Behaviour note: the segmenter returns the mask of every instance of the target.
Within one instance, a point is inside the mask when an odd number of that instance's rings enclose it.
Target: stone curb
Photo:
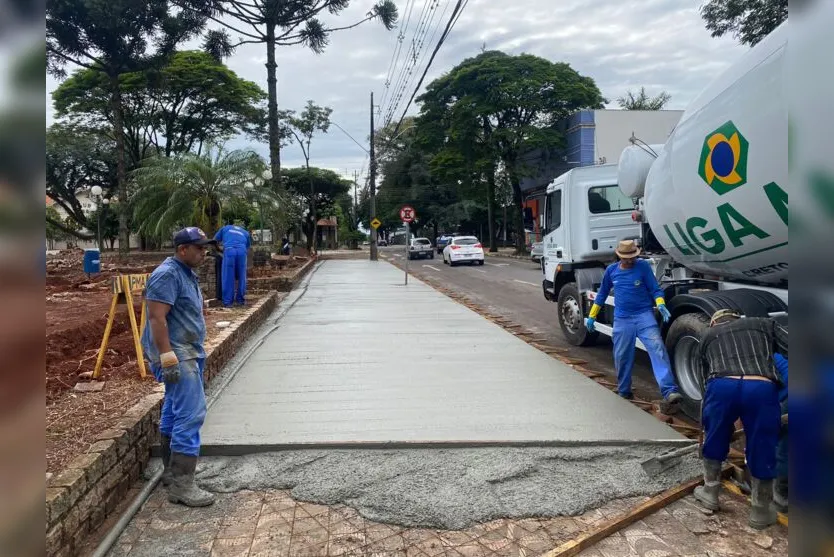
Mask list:
[[[48,480],[46,488],[46,555],[50,557],[71,557],[78,554],[89,534],[95,531],[120,503],[133,483],[138,480],[150,457],[151,446],[158,443],[158,424],[164,388],[160,383],[154,393],[144,397],[126,412],[107,430],[99,434],[90,448],[70,462],[65,469]],[[206,384],[219,373],[249,336],[261,325],[277,306],[280,294],[273,292],[255,304],[244,320],[226,329],[208,346],[204,375]],[[310,267],[306,265],[297,273],[293,283],[298,281]]]

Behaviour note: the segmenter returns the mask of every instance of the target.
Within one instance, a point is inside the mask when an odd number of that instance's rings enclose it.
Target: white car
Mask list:
[[[427,238],[416,238],[411,240],[411,244],[408,251],[408,259],[411,260],[417,258],[427,258],[434,259],[434,249],[429,239]]]
[[[461,236],[452,238],[443,250],[443,263],[452,266],[462,262],[476,263],[479,265],[484,265],[484,253],[482,245],[476,237],[472,236]]]

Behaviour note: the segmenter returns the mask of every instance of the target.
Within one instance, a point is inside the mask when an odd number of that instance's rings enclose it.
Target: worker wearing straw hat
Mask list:
[[[668,322],[672,315],[666,307],[663,293],[648,262],[638,257],[642,251],[632,239],[619,242],[616,252],[619,261],[607,267],[600,287],[586,321],[586,326],[592,333],[595,329],[596,318],[613,288],[616,299],[613,328],[614,360],[618,378],[618,392],[623,398],[632,399],[632,375],[635,353],[635,340],[640,339],[649,355],[654,375],[663,397],[675,411],[682,399],[672,373],[670,361],[653,311],[656,306],[664,322]]]

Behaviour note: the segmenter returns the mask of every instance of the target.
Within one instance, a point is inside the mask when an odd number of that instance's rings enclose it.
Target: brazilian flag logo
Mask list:
[[[717,194],[723,195],[746,183],[747,179],[747,163],[749,144],[732,121],[729,121],[706,137],[702,150],[699,167],[699,175]]]

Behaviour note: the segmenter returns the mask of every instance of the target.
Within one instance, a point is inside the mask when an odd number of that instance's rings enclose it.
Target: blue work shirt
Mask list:
[[[229,249],[240,248],[245,250],[249,248],[251,244],[251,238],[249,233],[242,227],[235,225],[225,225],[216,234],[214,239],[222,243],[224,250]]]
[[[203,310],[203,297],[199,285],[197,275],[186,265],[173,257],[169,257],[152,272],[146,283],[145,300],[165,303],[172,307],[167,315],[167,327],[171,347],[180,362],[197,358],[206,358],[204,346],[206,327]],[[159,352],[153,340],[150,324],[146,320],[146,325],[142,340],[143,351],[152,364],[159,364]]]
[[[637,259],[632,269],[622,269],[619,262],[610,265],[606,268],[600,288],[593,302],[603,307],[613,287],[615,299],[615,317],[629,317],[653,310],[655,299],[664,295],[655,278],[651,265],[643,259]]]

